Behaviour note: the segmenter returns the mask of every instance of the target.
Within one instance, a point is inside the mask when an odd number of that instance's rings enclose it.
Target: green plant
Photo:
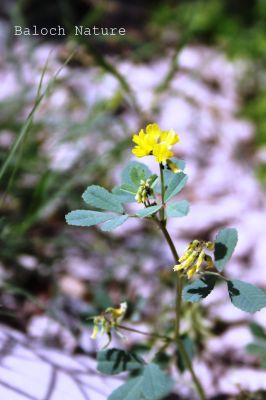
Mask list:
[[[251,323],[250,325],[250,329],[252,334],[254,338],[254,342],[251,343],[247,345],[247,352],[251,354],[258,357],[260,361],[260,364],[261,368],[266,368],[266,332],[264,328],[260,325],[255,323]]]
[[[169,364],[175,359],[180,369],[185,367],[190,371],[199,399],[206,399],[202,385],[193,368],[192,359],[194,352],[190,337],[180,332],[180,321],[184,302],[196,303],[205,298],[212,292],[218,279],[226,282],[230,299],[234,305],[244,311],[252,313],[257,311],[266,306],[266,294],[259,288],[243,281],[225,278],[223,271],[234,251],[238,237],[236,229],[232,228],[225,228],[219,231],[213,242],[194,239],[180,258],[177,252],[176,247],[167,229],[167,219],[183,217],[189,213],[189,203],[185,200],[173,201],[174,197],[183,189],[187,181],[187,176],[184,172],[185,162],[173,157],[172,147],[179,141],[179,136],[172,130],[162,132],[157,124],[149,124],[146,129],[133,136],[133,141],[136,145],[132,151],[137,157],[154,156],[159,165],[159,175],[153,174],[147,166],[139,162],[132,162],[122,171],[122,184],[110,192],[104,188],[96,185],[89,186],[82,196],[83,200],[95,209],[72,211],[66,215],[67,224],[87,227],[99,224],[102,231],[111,231],[125,223],[130,218],[145,218],[155,223],[159,228],[164,236],[173,256],[174,262],[173,273],[176,278],[175,326],[171,334],[150,334],[122,324],[127,310],[125,302],[116,308],[109,307],[101,314],[93,318],[94,326],[92,336],[93,340],[101,332],[108,335],[109,339],[105,347],[109,345],[113,332],[120,334],[124,330],[134,332],[162,340],[164,344],[164,350],[169,346],[175,346],[174,357],[169,360]],[[111,349],[98,352],[98,370],[107,374],[115,374],[124,371],[130,371],[129,380],[110,395],[109,399],[114,400],[124,399],[126,394],[128,400],[142,398],[152,400],[161,399],[171,391],[172,381],[157,365],[158,357],[154,359],[152,363],[147,363],[137,354],[116,349]],[[138,202],[139,208],[132,214],[126,213],[126,204]]]

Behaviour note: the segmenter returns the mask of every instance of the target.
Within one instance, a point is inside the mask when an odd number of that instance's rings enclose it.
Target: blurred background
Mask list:
[[[220,227],[233,226],[240,232],[236,253],[227,268],[230,276],[248,281],[266,289],[265,249],[266,237],[265,221],[266,217],[265,185],[266,181],[266,0],[225,0],[141,1],[49,0],[45,2],[34,0],[2,0],[0,8],[0,318],[0,398],[4,400],[43,399],[62,400],[105,399],[121,380],[102,376],[95,371],[95,354],[105,341],[90,341],[91,328],[87,318],[123,301],[128,301],[127,323],[148,331],[171,331],[174,297],[173,260],[156,227],[140,221],[131,220],[110,235],[95,228],[68,227],[63,216],[71,210],[85,208],[80,196],[89,184],[98,184],[110,189],[118,183],[122,168],[133,158],[131,136],[148,122],[158,122],[163,129],[174,128],[182,140],[175,148],[177,157],[185,160],[189,179],[186,189],[178,196],[189,200],[192,208],[188,217],[168,222],[180,254],[191,239],[212,240]],[[195,357],[195,365],[210,399],[266,399],[265,367],[266,363],[266,315],[264,309],[251,317],[231,306],[225,287],[221,285],[199,306],[188,306],[184,311],[183,333],[188,335]],[[114,337],[113,346],[144,351],[149,360],[160,344],[129,333],[126,343]],[[126,28],[126,34],[113,36],[74,36],[74,25]],[[33,28],[65,27],[66,36],[14,36],[14,25]],[[194,399],[189,374],[185,371],[174,376],[176,384],[171,399]],[[162,363],[170,356],[163,353]]]

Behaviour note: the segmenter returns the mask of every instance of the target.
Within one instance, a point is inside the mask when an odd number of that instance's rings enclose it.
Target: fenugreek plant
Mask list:
[[[121,336],[123,331],[127,330],[162,340],[164,344],[163,348],[172,347],[176,365],[189,371],[199,399],[206,398],[201,382],[193,368],[192,353],[189,348],[187,338],[180,329],[183,309],[189,304],[198,302],[210,294],[219,280],[226,282],[230,299],[233,305],[246,312],[253,313],[266,306],[266,294],[260,288],[239,280],[226,278],[223,274],[223,270],[230,259],[236,246],[238,237],[236,228],[224,228],[218,232],[213,242],[195,239],[188,244],[184,254],[179,256],[175,245],[167,229],[167,219],[187,216],[190,204],[184,199],[176,201],[174,197],[181,192],[187,181],[187,176],[184,172],[185,162],[174,157],[172,148],[179,140],[179,136],[172,130],[162,132],[157,124],[149,124],[145,130],[141,129],[139,134],[133,136],[134,147],[132,151],[136,157],[154,156],[158,165],[158,175],[151,172],[145,164],[133,161],[122,171],[122,185],[117,187],[110,192],[104,188],[96,185],[89,186],[82,195],[84,202],[96,209],[73,211],[66,215],[67,224],[86,227],[100,224],[100,230],[111,231],[125,223],[130,218],[141,218],[155,223],[161,231],[173,255],[172,272],[176,279],[175,302],[175,321],[172,335],[143,332],[122,323],[126,316],[127,306],[126,301],[118,307],[109,307],[93,319],[92,340],[99,334],[107,334],[108,340],[105,347],[109,346],[114,332]],[[117,374],[124,371],[129,371],[129,380],[110,395],[108,400],[134,400],[138,399],[159,400],[166,396],[171,390],[173,383],[172,379],[159,368],[156,358],[149,364],[138,354],[118,349],[105,349],[98,352],[98,370],[106,374]],[[126,211],[126,203],[139,203],[139,209],[131,216]]]

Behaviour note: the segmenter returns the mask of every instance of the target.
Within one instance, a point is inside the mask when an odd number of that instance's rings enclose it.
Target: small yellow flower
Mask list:
[[[194,274],[199,272],[205,261],[206,264],[206,268],[212,268],[214,265],[211,255],[205,254],[205,249],[212,251],[214,250],[214,244],[211,242],[206,242],[197,240],[193,240],[189,245],[182,256],[178,259],[179,263],[173,267],[174,271],[179,271],[183,270],[186,272],[188,279],[191,279]]]
[[[163,163],[173,156],[173,153],[170,151],[174,144],[175,144],[179,141],[179,137],[172,129],[168,131],[161,131],[158,125],[156,123],[147,125],[145,131],[141,129],[138,135],[134,135],[132,140],[137,145],[133,148],[132,153],[139,158],[149,155],[154,155],[158,163]]]
[[[100,315],[93,317],[93,330],[91,335],[91,339],[96,339],[99,333],[100,335],[106,334],[108,337],[108,341],[104,347],[105,349],[109,345],[112,339],[112,335],[111,330],[114,329],[116,330],[118,328],[118,324],[121,322],[125,315],[127,308],[127,303],[123,301],[118,308],[109,307]]]
[[[118,308],[116,308],[109,307],[105,310],[105,314],[109,314],[111,317],[113,323],[116,324],[121,322],[121,321],[124,317],[127,310],[127,304],[126,302],[122,302]]]

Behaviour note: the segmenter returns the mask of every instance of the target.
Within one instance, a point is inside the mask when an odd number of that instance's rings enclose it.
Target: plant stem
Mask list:
[[[206,398],[203,388],[195,373],[190,359],[184,347],[181,339],[177,337],[176,342],[177,340],[178,350],[179,350],[183,360],[191,374],[200,400],[205,400]]]
[[[182,276],[179,271],[176,275],[176,298],[175,311],[176,315],[175,324],[175,341],[177,345],[180,352],[182,358],[184,362],[191,374],[193,380],[200,400],[204,400],[206,399],[203,388],[194,371],[192,364],[180,337],[180,319],[182,303],[183,276]],[[179,257],[177,251],[170,235],[165,225],[164,221],[159,221],[156,217],[152,217],[157,224],[161,230],[167,242],[172,253],[174,259],[177,264],[179,260]]]
[[[160,210],[160,217],[162,224],[166,225],[165,216],[165,202],[164,198],[165,192],[164,178],[163,165],[162,163],[159,164],[160,168],[160,174],[161,188],[161,192],[162,208]]]
[[[167,341],[172,341],[172,338],[171,338],[167,336],[157,334],[153,333],[144,332],[133,328],[122,325],[116,325],[117,328],[124,330],[129,331],[143,335],[147,336],[152,337],[158,338]]]
[[[182,296],[183,278],[180,273],[181,272],[177,272],[176,277],[176,299],[175,310],[176,314],[175,327],[175,337],[179,337],[181,335],[179,334],[180,328],[180,316],[181,314]],[[170,235],[165,225],[162,221],[155,220],[157,224],[161,230],[166,240],[173,255],[175,263],[178,263],[179,257],[177,251]]]

